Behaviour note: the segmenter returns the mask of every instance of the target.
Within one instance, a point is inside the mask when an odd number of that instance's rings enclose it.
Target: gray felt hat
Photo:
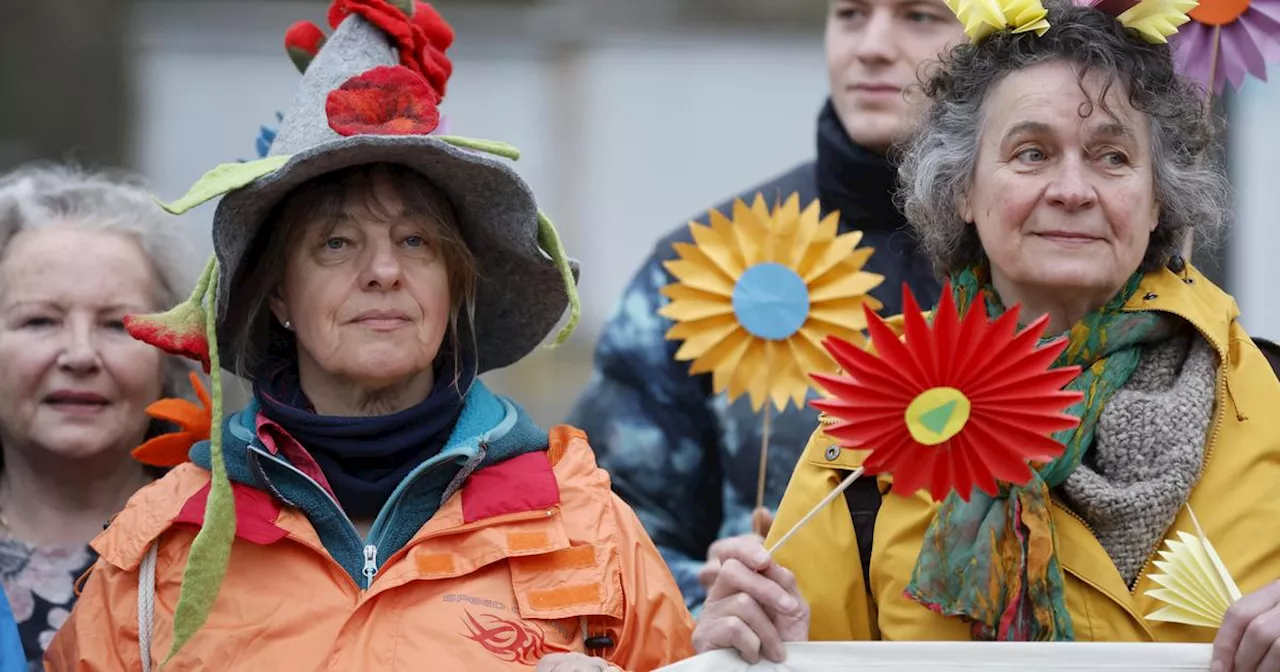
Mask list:
[[[216,266],[217,332],[222,367],[235,370],[236,348],[227,346],[236,325],[225,324],[226,318],[245,315],[235,283],[250,250],[256,243],[273,208],[291,191],[317,176],[357,165],[386,162],[403,165],[423,175],[454,207],[464,240],[475,257],[478,270],[474,325],[479,373],[515,363],[536,348],[570,306],[570,321],[556,341],[562,342],[577,321],[577,262],[566,257],[554,227],[538,208],[528,185],[499,157],[518,158],[517,150],[501,143],[429,134],[438,122],[438,93],[402,57],[402,48],[382,29],[357,13],[345,17],[306,66],[302,80],[266,158],[246,163],[225,164],[209,172],[185,197],[164,207],[177,214],[225,193],[215,212],[212,229]],[[356,116],[356,131],[349,122]]]

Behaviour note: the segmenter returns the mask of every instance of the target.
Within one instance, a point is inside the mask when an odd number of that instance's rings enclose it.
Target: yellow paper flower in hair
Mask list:
[[[966,34],[972,42],[977,43],[998,30],[1010,29],[1015,33],[1029,32],[1033,31],[1039,36],[1044,34],[1050,26],[1046,19],[1047,11],[1039,0],[945,0],[947,5],[962,23]]]
[[[1147,41],[1154,44],[1167,44],[1167,38],[1176,33],[1179,27],[1191,20],[1187,13],[1199,4],[1198,0],[1143,0],[1121,14],[1117,19],[1125,26],[1136,31]]]

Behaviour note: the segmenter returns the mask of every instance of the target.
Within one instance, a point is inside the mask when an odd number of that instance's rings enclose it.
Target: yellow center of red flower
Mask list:
[[[1250,8],[1250,0],[1202,0],[1197,6],[1188,11],[1188,16],[1199,23],[1211,26],[1225,26],[1235,21]]]
[[[962,431],[970,416],[971,404],[967,397],[958,389],[947,387],[936,387],[925,391],[916,397],[908,406],[905,413],[905,419],[908,429],[914,440],[923,445],[938,445],[952,438]]]

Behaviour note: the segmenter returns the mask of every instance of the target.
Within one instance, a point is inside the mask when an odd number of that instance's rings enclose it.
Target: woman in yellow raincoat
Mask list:
[[[972,43],[954,49],[923,87],[934,102],[920,133],[905,150],[901,171],[907,214],[963,309],[983,289],[992,317],[1019,303],[1026,321],[1048,315],[1048,333],[1068,336],[1064,363],[1084,370],[1068,387],[1084,393],[1081,426],[1064,437],[1065,454],[1041,468],[1026,486],[1004,485],[996,497],[948,498],[938,506],[924,493],[894,492],[892,478],[881,478],[882,502],[872,540],[856,538],[848,509],[837,502],[824,509],[771,559],[758,544],[736,548],[712,589],[694,637],[696,649],[735,648],[749,659],[783,657],[782,641],[867,639],[918,640],[1208,642],[1214,630],[1145,618],[1160,607],[1153,596],[1152,562],[1158,548],[1177,531],[1193,531],[1188,504],[1244,593],[1216,635],[1215,660],[1235,670],[1280,670],[1280,497],[1274,496],[1280,479],[1280,384],[1264,356],[1241,327],[1235,301],[1179,256],[1187,232],[1213,237],[1222,230],[1229,204],[1225,170],[1215,159],[1215,128],[1196,88],[1176,73],[1169,48],[1149,24],[1125,23],[1103,9],[1046,1],[1047,16],[1027,11],[1003,30],[971,30]],[[772,544],[859,464],[859,453],[836,445],[818,429],[795,472],[766,545]]]

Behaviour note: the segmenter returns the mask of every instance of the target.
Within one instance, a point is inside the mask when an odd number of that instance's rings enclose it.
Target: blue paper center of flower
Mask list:
[[[759,338],[771,340],[784,340],[796,333],[806,322],[810,309],[809,291],[804,281],[792,268],[776,263],[761,263],[747,269],[739,278],[733,290],[732,303],[738,322],[750,333]]]

